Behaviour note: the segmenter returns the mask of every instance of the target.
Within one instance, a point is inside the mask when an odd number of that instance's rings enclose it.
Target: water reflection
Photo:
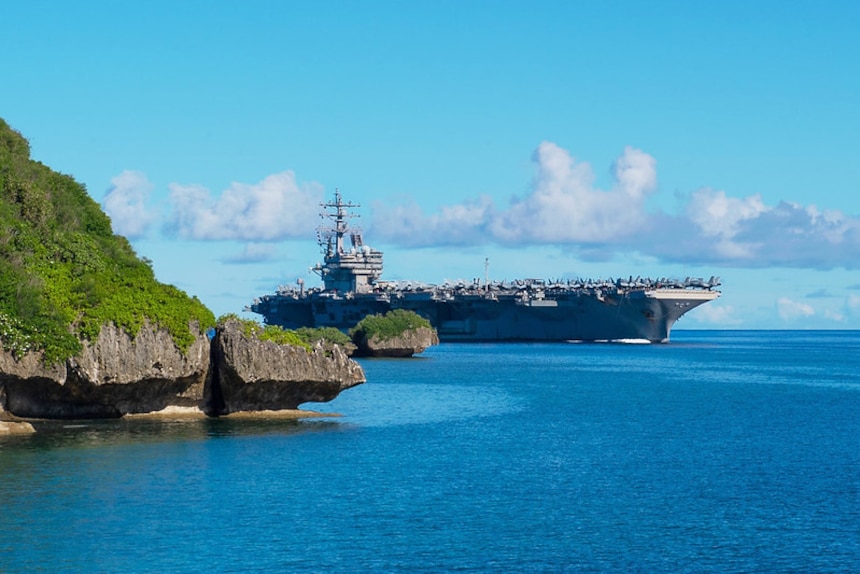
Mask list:
[[[160,419],[148,418],[130,418],[106,420],[68,421],[32,421],[36,433],[28,435],[0,436],[0,457],[4,451],[17,450],[44,450],[62,448],[82,448],[114,446],[132,443],[136,444],[202,440],[251,435],[276,434],[286,435],[311,432],[338,430],[344,425],[336,418],[247,418]]]

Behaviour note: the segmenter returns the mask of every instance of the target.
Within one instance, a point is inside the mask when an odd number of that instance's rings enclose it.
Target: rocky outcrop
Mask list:
[[[409,329],[397,336],[383,339],[375,335],[368,337],[365,333],[361,333],[353,340],[357,347],[356,355],[378,357],[409,357],[421,353],[430,346],[439,344],[438,336],[435,329],[428,327],[420,327],[413,329]]]
[[[40,354],[31,353],[18,360],[5,353],[0,356],[0,383],[5,389],[5,409],[16,416],[32,418],[103,418],[118,417],[125,414],[157,411],[171,406],[198,407],[202,404],[204,385],[209,368],[209,342],[205,335],[198,335],[186,354],[179,351],[168,332],[144,325],[135,338],[112,324],[106,324],[95,342],[84,342],[82,353],[62,363],[48,367],[43,365]]]
[[[0,436],[16,434],[31,434],[35,431],[32,425],[26,421],[6,420],[11,417],[5,410],[5,388],[0,384]]]
[[[0,436],[16,434],[30,434],[35,432],[33,427],[30,423],[23,421],[7,420],[9,416],[5,409],[5,388],[0,384]]]
[[[311,353],[300,348],[244,339],[236,324],[219,328],[213,341],[200,334],[185,354],[180,351],[167,332],[145,325],[134,338],[113,325],[104,325],[96,342],[85,342],[83,352],[61,364],[45,367],[39,354],[31,353],[19,359],[0,351],[0,419],[29,418],[106,418],[176,409],[194,410],[214,416],[240,410],[295,409],[300,403],[329,401],[344,389],[364,381],[364,372],[337,347],[327,353],[321,348]]]
[[[219,415],[242,411],[294,409],[304,402],[328,402],[342,391],[366,381],[364,372],[339,346],[333,346],[326,350],[320,343],[310,353],[302,348],[249,338],[244,335],[238,322],[229,321],[219,327],[212,342],[212,372],[207,384],[207,412]]]
[[[7,435],[18,435],[31,434],[35,432],[34,426],[27,422],[13,422],[0,420],[0,436]]]

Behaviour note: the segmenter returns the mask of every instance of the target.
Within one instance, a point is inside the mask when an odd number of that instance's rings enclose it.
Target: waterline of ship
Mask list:
[[[312,268],[324,282],[322,287],[306,289],[302,279],[296,288],[282,286],[276,293],[259,297],[250,305],[249,310],[262,315],[266,323],[292,329],[303,327],[333,327],[346,331],[366,316],[401,309],[412,311],[429,320],[443,342],[512,341],[621,341],[644,340],[657,343],[668,343],[673,325],[685,313],[720,296],[718,277],[679,280],[632,277],[609,280],[580,279],[560,281],[522,279],[509,282],[490,281],[485,266],[485,279],[436,285],[408,281],[394,282],[382,280],[383,253],[364,244],[361,232],[350,228],[346,220],[357,216],[351,209],[360,206],[343,200],[337,189],[334,201],[322,204],[324,216],[332,221],[332,226],[319,228],[318,239],[325,261]],[[352,247],[345,245],[348,236]]]

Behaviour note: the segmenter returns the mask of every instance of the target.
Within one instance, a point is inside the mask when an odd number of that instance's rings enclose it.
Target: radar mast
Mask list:
[[[334,224],[329,226],[322,225],[317,230],[318,243],[324,256],[324,264],[319,264],[311,269],[323,279],[326,290],[341,292],[368,292],[382,273],[382,253],[364,246],[360,228],[350,228],[346,220],[360,216],[350,210],[361,206],[350,201],[344,202],[338,188],[335,188],[335,200],[321,203],[322,211],[319,217],[330,219]],[[345,250],[344,239],[348,232],[350,236],[351,249]]]
[[[324,202],[319,204],[323,209],[319,216],[323,218],[327,217],[334,222],[334,227],[320,226],[317,231],[318,241],[324,255],[330,256],[336,254],[341,254],[345,251],[343,239],[349,229],[347,219],[360,217],[359,215],[348,210],[361,206],[350,201],[344,202],[338,188],[335,188],[335,201]],[[354,247],[356,242],[355,235],[359,236],[358,242],[360,243],[360,229],[352,232],[353,238],[352,242]]]

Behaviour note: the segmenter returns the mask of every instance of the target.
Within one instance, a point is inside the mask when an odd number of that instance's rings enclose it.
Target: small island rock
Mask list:
[[[413,329],[409,329],[398,335],[383,339],[377,335],[368,336],[362,332],[354,341],[357,347],[356,355],[375,357],[409,357],[421,353],[429,347],[440,343],[436,330],[431,327],[419,327]]]

